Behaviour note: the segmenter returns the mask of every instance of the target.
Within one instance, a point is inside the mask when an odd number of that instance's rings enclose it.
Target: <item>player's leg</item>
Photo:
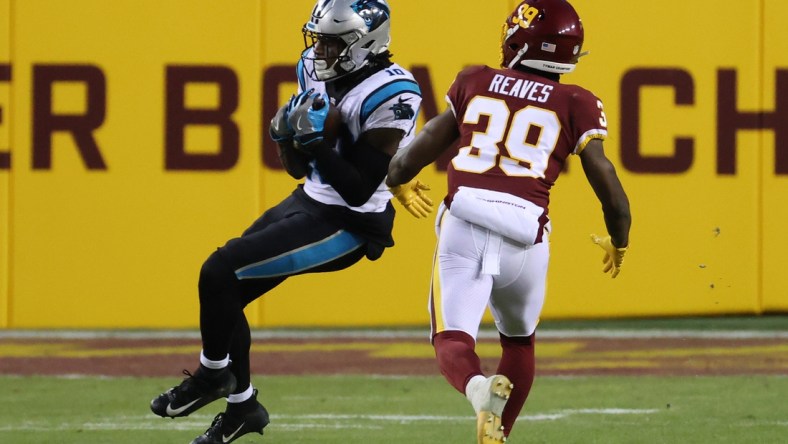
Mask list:
[[[204,352],[209,359],[221,359],[227,356],[236,322],[247,304],[276,286],[288,277],[303,273],[340,269],[361,259],[366,244],[363,239],[312,213],[298,198],[292,196],[268,211],[240,237],[229,241],[214,253],[208,261],[213,266],[204,268],[200,282],[201,330]]]
[[[229,369],[231,342],[239,319],[243,319],[243,308],[254,299],[282,282],[286,277],[339,263],[344,267],[350,256],[353,263],[363,257],[363,240],[312,214],[292,195],[259,218],[240,238],[233,239],[213,253],[202,267],[200,278],[200,324],[203,343],[199,369],[177,386],[153,399],[151,408],[156,414],[166,417],[185,416],[210,402],[233,393],[238,389],[235,376]],[[248,345],[243,350],[237,359],[248,362]]]
[[[307,273],[336,271],[346,268],[359,261],[365,254],[365,241],[340,229],[332,224],[316,218],[307,212],[289,212],[284,225],[280,220],[266,225],[264,229],[254,226],[241,238],[248,243],[258,243],[261,249],[264,244],[277,252],[266,258],[259,258],[237,269],[235,273],[240,283],[240,298],[244,307],[259,295],[265,293],[288,276]],[[236,390],[228,396],[226,409],[216,417],[205,433],[194,440],[191,444],[214,444],[231,442],[248,433],[256,432],[262,434],[264,428],[269,422],[268,412],[258,400],[258,390],[251,385],[250,368],[251,333],[247,321],[242,311],[230,342],[231,369],[238,381]],[[274,244],[284,244],[274,248]]]
[[[202,266],[199,282],[200,324],[204,355],[210,359],[217,360],[224,359],[228,354],[231,339],[235,332],[235,324],[243,315],[243,308],[253,300],[283,282],[287,275],[261,277],[253,280],[243,280],[237,275],[237,270],[249,264],[264,260],[301,245],[298,231],[307,226],[311,219],[301,213],[298,199],[292,195],[267,211],[251,224],[240,237],[232,239],[212,253]]]
[[[514,387],[501,417],[501,423],[505,437],[509,435],[515,422],[522,409],[531,389],[535,374],[534,342],[536,334],[526,337],[510,337],[500,334],[500,342],[503,350],[497,373],[508,377]]]
[[[234,317],[236,322],[242,311],[241,301],[234,296],[240,290],[240,283],[233,276],[232,268],[227,264],[227,260],[217,251],[212,254],[202,267],[199,281],[201,330],[203,338],[203,348],[199,357],[199,366],[193,373],[183,370],[187,377],[178,385],[157,396],[151,401],[150,408],[156,414],[163,417],[177,417],[186,416],[200,408],[222,397],[227,397],[237,389],[237,379],[229,367],[230,357],[228,348],[229,340],[224,344],[206,339],[206,332],[219,331],[223,328],[234,329],[234,321],[229,327],[225,327],[227,317]],[[214,350],[208,354],[207,349],[212,345]]]
[[[230,368],[237,379],[237,389],[227,397],[227,403],[225,411],[218,414],[205,432],[193,440],[191,444],[206,444],[229,443],[248,433],[258,433],[263,434],[263,429],[270,423],[268,411],[258,400],[258,390],[251,385],[250,374],[250,359],[251,333],[246,317],[242,314],[236,325],[231,343],[230,352],[231,359]]]
[[[446,214],[442,221],[436,259],[437,267],[433,274],[434,279],[430,300],[433,330],[433,343],[441,372],[450,384],[470,401],[477,415],[477,443],[487,443],[494,434],[490,428],[500,425],[500,416],[512,386],[504,376],[496,375],[485,377],[482,371],[479,358],[475,351],[475,341],[481,319],[488,302],[492,284],[492,275],[482,272],[482,260],[488,249],[490,238],[488,231]],[[496,434],[502,436],[499,430]]]
[[[475,352],[475,343],[480,323],[488,302],[492,281],[492,276],[480,274],[480,261],[484,240],[479,237],[478,229],[474,237],[474,226],[447,213],[443,217],[433,270],[433,279],[430,296],[430,306],[433,344],[440,369],[447,381],[460,392],[464,394],[466,384],[471,377],[482,373],[479,359]]]
[[[497,371],[510,379],[514,387],[501,419],[505,435],[508,436],[529,394],[535,374],[534,346],[535,342],[535,331],[544,301],[546,276],[549,258],[549,244],[546,238],[544,242],[523,250],[521,245],[504,241],[502,248],[501,274],[495,278],[490,306],[498,328],[503,352]]]
[[[250,359],[251,335],[249,324],[242,311],[231,339],[229,352],[230,360],[230,370],[236,376],[237,387],[227,398],[227,404],[224,412],[218,414],[205,432],[193,440],[191,444],[211,444],[231,442],[248,433],[258,433],[263,434],[263,429],[270,423],[268,411],[258,400],[258,389],[251,384]],[[246,279],[241,281],[241,292],[244,307],[259,295],[265,293],[282,279]],[[333,262],[323,266],[337,265]]]
[[[249,393],[249,361],[250,333],[243,311],[248,302],[283,281],[282,277],[255,282],[254,290],[250,290],[248,284],[237,279],[229,262],[220,249],[212,254],[201,269],[199,285],[200,301],[200,325],[203,347],[198,368],[192,374],[184,370],[188,377],[178,385],[151,400],[151,410],[161,417],[175,417],[186,416],[209,403],[221,398],[240,393]],[[238,376],[242,379],[238,385]],[[254,291],[254,296],[249,295]]]

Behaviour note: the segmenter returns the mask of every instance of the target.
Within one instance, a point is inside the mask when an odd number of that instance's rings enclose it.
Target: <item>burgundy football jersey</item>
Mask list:
[[[571,154],[579,154],[591,139],[604,139],[608,133],[601,101],[590,92],[578,86],[558,83],[537,75],[509,69],[495,69],[485,66],[476,66],[465,69],[458,74],[446,97],[457,119],[460,135],[459,151],[448,167],[448,194],[445,202],[449,205],[459,186],[487,189],[511,194],[530,201],[544,208],[546,214],[549,201],[549,192],[563,168],[566,158]]]

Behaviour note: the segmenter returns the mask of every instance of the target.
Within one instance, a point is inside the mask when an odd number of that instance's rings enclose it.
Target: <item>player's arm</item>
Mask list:
[[[367,202],[385,178],[392,155],[396,152],[404,134],[403,130],[392,128],[375,128],[362,133],[354,145],[345,149],[343,157],[331,147],[324,144],[319,145],[312,151],[316,164],[317,169],[323,179],[332,186],[350,206],[360,206]]]
[[[421,131],[408,146],[396,152],[388,167],[388,175],[386,183],[390,188],[409,182],[426,166],[437,160],[439,156],[455,142],[459,135],[456,119],[451,109],[447,110],[427,122]]]
[[[395,128],[373,128],[362,133],[352,147],[345,147],[342,154],[338,153],[333,146],[325,141],[325,123],[331,106],[327,96],[310,90],[293,98],[287,112],[287,121],[289,128],[295,128],[293,137],[296,148],[314,161],[314,166],[320,175],[322,180],[331,185],[350,206],[360,206],[367,202],[383,181],[388,169],[388,164],[393,154],[397,149],[404,134],[403,130]]]
[[[277,142],[279,160],[288,174],[295,179],[301,179],[305,177],[308,172],[309,156],[295,148],[292,140],[281,142]]]
[[[288,103],[280,108],[270,122],[269,131],[270,136],[277,144],[279,159],[285,169],[292,178],[299,179],[305,177],[308,171],[309,156],[295,149],[293,139],[295,132],[288,122],[288,114],[292,107],[296,96],[293,96]]]
[[[602,206],[605,223],[614,248],[626,248],[629,243],[629,235],[631,220],[629,201],[613,165],[605,155],[602,140],[595,139],[590,141],[579,155],[586,176]]]

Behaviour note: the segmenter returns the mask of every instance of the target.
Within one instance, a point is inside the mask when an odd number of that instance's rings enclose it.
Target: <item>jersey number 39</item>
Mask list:
[[[559,139],[561,125],[557,115],[553,111],[530,105],[515,112],[509,125],[511,111],[505,101],[482,96],[475,96],[468,105],[462,123],[478,124],[481,116],[488,116],[489,120],[485,132],[474,132],[469,146],[461,147],[451,162],[456,170],[481,174],[498,165],[507,176],[543,178],[551,155]],[[497,145],[502,141],[507,153],[501,153]]]

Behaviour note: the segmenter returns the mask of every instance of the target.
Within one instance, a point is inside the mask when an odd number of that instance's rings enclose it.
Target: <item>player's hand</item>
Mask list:
[[[591,241],[600,246],[605,252],[603,260],[604,265],[603,270],[604,273],[611,272],[611,277],[614,278],[619,274],[627,248],[628,247],[615,247],[612,243],[610,236],[603,237],[601,238],[593,234],[591,236]]]
[[[308,149],[318,144],[324,140],[324,131],[325,123],[330,107],[328,96],[326,94],[314,93],[314,89],[303,92],[291,100],[290,107],[287,118],[289,126],[294,130],[294,138],[302,148]]]
[[[279,109],[276,114],[270,122],[269,131],[270,137],[277,142],[285,142],[292,139],[295,133],[288,122],[288,113],[296,96],[294,94],[288,103],[280,108]]]
[[[410,180],[410,182],[390,188],[391,192],[396,198],[414,217],[418,218],[425,217],[432,212],[433,202],[424,192],[430,190],[430,188],[416,179]]]

